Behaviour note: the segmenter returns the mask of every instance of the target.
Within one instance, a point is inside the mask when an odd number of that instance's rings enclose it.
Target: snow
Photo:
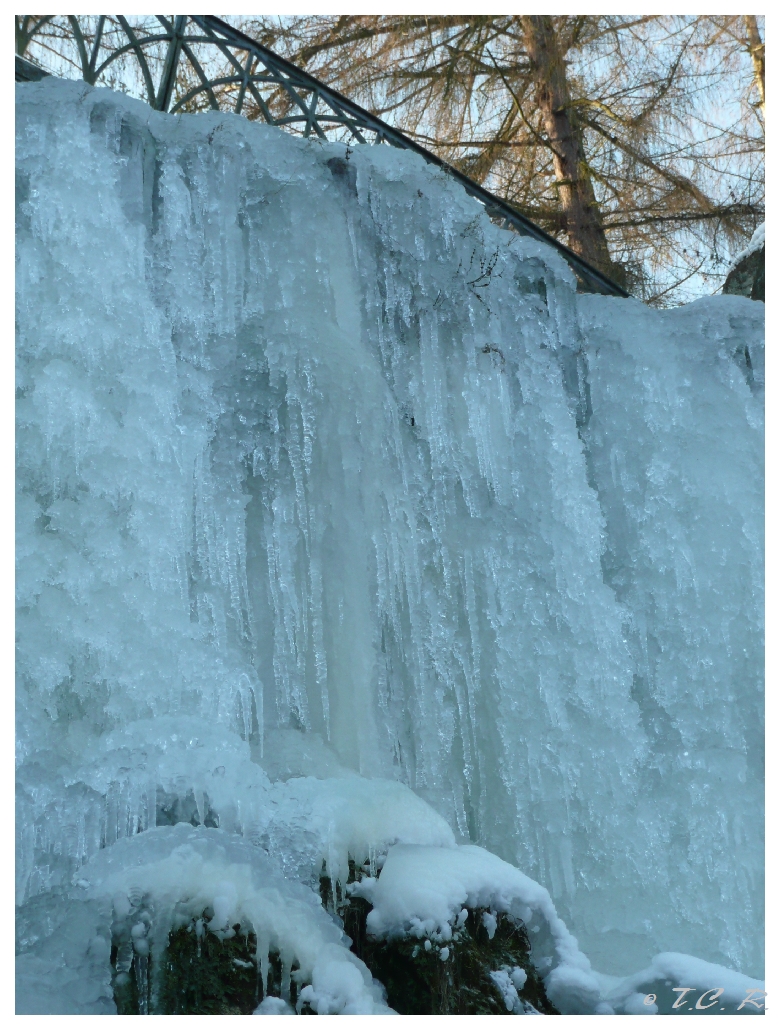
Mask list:
[[[648,1006],[648,1000],[651,995],[655,998],[667,988],[667,1010],[672,1003],[682,1001],[686,1008],[694,1008],[698,1002],[701,1009],[727,1007],[728,1011],[758,1012],[763,1010],[765,986],[763,982],[717,964],[706,962],[693,956],[677,953],[662,953],[654,957],[648,967],[616,983],[610,983],[601,977],[603,994],[617,1013],[634,1014],[656,1013],[660,1010],[655,1000]],[[690,991],[681,998],[679,988],[686,988]]]
[[[499,230],[456,184],[406,151],[308,142],[226,114],[171,117],[109,91],[54,79],[17,86],[18,537],[17,876],[20,1004],[35,1011],[104,1012],[113,1006],[105,958],[109,895],[76,885],[101,863],[124,885],[131,853],[155,880],[160,913],[170,904],[178,866],[194,879],[208,866],[216,933],[242,908],[298,950],[309,932],[277,924],[234,845],[268,857],[276,881],[314,893],[322,870],[343,888],[351,860],[371,875],[377,930],[445,935],[466,904],[526,906],[549,992],[572,1011],[607,1011],[609,993],[672,951],[756,976],[762,974],[763,312],[743,297],[714,297],[665,313],[617,299],[576,295],[569,266],[542,244]],[[322,1013],[380,1004],[335,937],[319,960],[310,951],[311,1006]],[[200,824],[205,850],[184,861],[171,843],[181,824]],[[635,1010],[643,980],[614,1002]],[[422,868],[421,854],[435,855],[440,882]]]
[[[529,1003],[520,998],[518,991],[523,990],[527,977],[527,973],[519,967],[504,967],[489,974],[491,978],[500,991],[508,1012],[516,1014],[528,1014],[537,1012]]]
[[[253,1014],[256,1015],[294,1015],[295,1013],[291,1006],[282,999],[269,996],[262,1001]]]

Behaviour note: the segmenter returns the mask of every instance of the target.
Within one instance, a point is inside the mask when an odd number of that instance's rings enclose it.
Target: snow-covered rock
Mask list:
[[[744,296],[754,300],[765,301],[765,223],[762,223],[755,231],[747,247],[733,259],[723,287],[723,293]]]

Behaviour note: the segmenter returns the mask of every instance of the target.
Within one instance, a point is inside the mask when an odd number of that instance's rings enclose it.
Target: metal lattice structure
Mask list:
[[[550,245],[570,264],[582,291],[626,297],[625,290],[502,200],[385,122],[256,41],[216,17],[208,15],[156,16],[135,27],[125,16],[100,15],[86,28],[84,16],[68,16],[68,41],[74,54],[69,60],[60,54],[50,72],[17,55],[16,80],[34,80],[51,73],[79,76],[89,83],[116,87],[119,67],[125,72],[120,88],[127,88],[128,64],[135,89],[155,110],[172,113],[219,109],[263,121],[302,136],[361,144],[386,144],[413,151],[451,176],[484,205],[494,223]],[[17,50],[35,38],[20,40],[17,28]],[[50,23],[55,16],[39,16]]]

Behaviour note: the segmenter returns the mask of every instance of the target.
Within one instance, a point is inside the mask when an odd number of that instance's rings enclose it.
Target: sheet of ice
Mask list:
[[[116,1013],[112,987],[111,952],[111,901],[87,899],[80,890],[72,898],[67,891],[56,890],[36,896],[16,911],[15,1010],[17,1014],[38,1015],[108,1015]]]
[[[310,881],[323,857],[341,876],[351,848],[377,852],[397,840],[430,845],[476,841],[545,885],[596,967],[625,977],[663,950],[678,949],[758,975],[762,970],[760,808],[762,311],[743,298],[719,297],[663,314],[630,302],[576,296],[568,267],[543,245],[502,232],[455,184],[407,152],[313,143],[227,115],[167,116],[108,91],[52,80],[17,86],[18,544],[18,899],[67,888],[73,873],[100,848],[177,818],[201,820],[270,847],[289,875]],[[426,820],[410,791],[439,814]]]
[[[604,577],[625,613],[624,632],[635,661],[629,693],[637,704],[650,747],[638,780],[632,819],[647,832],[648,848],[635,856],[635,876],[622,931],[641,935],[643,919],[653,921],[658,889],[680,918],[675,950],[721,959],[722,964],[761,973],[760,926],[763,916],[763,477],[763,314],[745,297],[723,297],[695,302],[676,312],[650,312],[636,302],[629,306],[631,330],[627,331],[626,316],[593,297],[580,299],[580,430],[586,449],[590,480],[598,492],[606,528],[602,565]],[[591,925],[604,929],[603,944],[620,929],[611,914],[592,910]],[[597,966],[605,952],[589,938],[587,951]],[[717,951],[702,951],[703,937],[720,942]],[[646,963],[625,939],[636,969]]]

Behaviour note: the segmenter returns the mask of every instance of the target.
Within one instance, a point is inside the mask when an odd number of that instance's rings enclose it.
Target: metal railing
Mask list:
[[[208,109],[229,111],[266,122],[307,138],[339,139],[357,143],[387,144],[414,152],[458,181],[468,193],[483,204],[494,223],[552,246],[570,265],[582,291],[625,297],[630,296],[624,289],[498,197],[396,129],[266,47],[216,17],[208,15],[156,16],[152,29],[131,25],[126,16],[100,16],[87,31],[77,16],[68,16],[69,36],[75,53],[69,63],[55,70],[76,70],[87,83],[111,85],[118,62],[134,61],[139,92],[155,110],[173,113]],[[16,80],[32,80],[49,72],[17,55]]]

